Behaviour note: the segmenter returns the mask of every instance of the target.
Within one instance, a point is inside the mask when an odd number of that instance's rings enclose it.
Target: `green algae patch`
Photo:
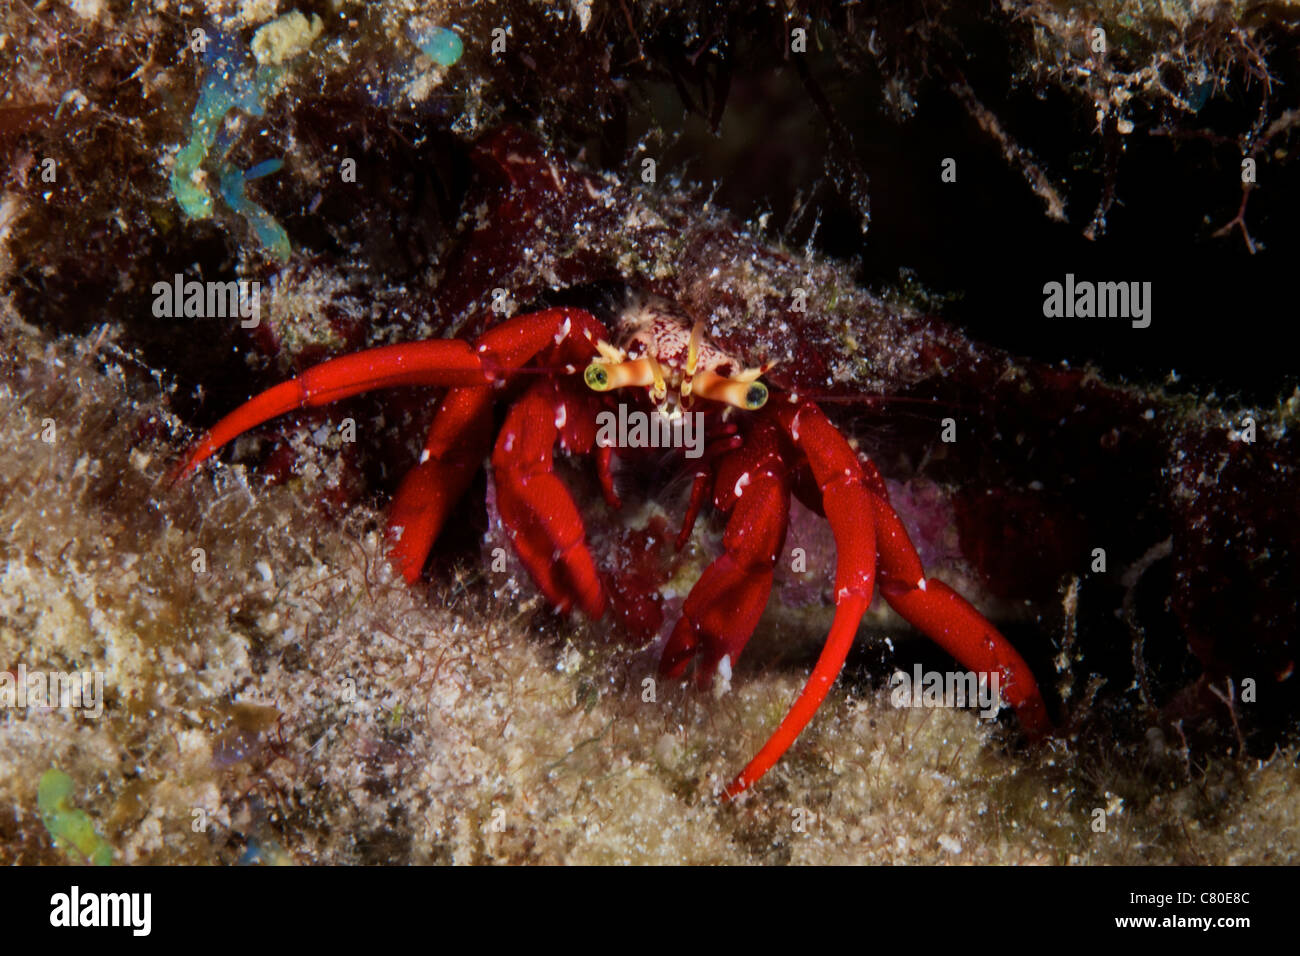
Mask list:
[[[177,154],[171,178],[172,192],[185,214],[193,219],[206,219],[214,214],[214,199],[205,184],[206,176],[200,168],[208,161],[227,115],[237,109],[252,115],[262,115],[262,104],[283,75],[280,67],[262,67],[251,74],[233,70],[224,58],[218,61],[217,68],[209,72],[202,85],[199,100],[192,114],[190,138]],[[212,159],[220,175],[225,175],[228,168],[226,157],[232,144],[226,141]]]
[[[454,31],[440,26],[433,26],[416,32],[413,37],[422,52],[438,65],[445,68],[452,66],[460,60],[463,55],[464,49],[462,40]]]
[[[71,776],[56,768],[51,768],[42,776],[38,786],[38,806],[45,826],[59,848],[74,862],[105,866],[112,864],[114,853],[112,846],[98,833],[91,817],[84,811],[73,807],[70,802],[74,787]]]
[[[314,14],[310,21],[295,10],[259,29],[252,42],[254,65],[247,64],[229,39],[219,36],[213,38],[211,51],[204,47],[205,60],[210,64],[191,118],[191,137],[177,154],[170,181],[174,197],[189,219],[202,220],[213,216],[216,202],[207,186],[209,168],[216,174],[220,194],[226,205],[245,219],[264,248],[278,261],[287,261],[292,251],[287,233],[270,213],[247,196],[245,182],[279,170],[283,160],[267,160],[246,171],[237,168],[227,159],[235,140],[224,131],[227,116],[236,110],[252,116],[263,116],[265,102],[278,90],[292,63],[306,52],[324,29],[320,18]]]

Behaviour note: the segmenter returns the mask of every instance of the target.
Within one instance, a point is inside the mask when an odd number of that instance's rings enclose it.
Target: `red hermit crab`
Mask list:
[[[677,547],[683,545],[706,499],[728,516],[721,553],[692,587],[661,657],[660,672],[678,678],[695,661],[697,678],[706,683],[737,660],[766,606],[786,533],[791,493],[828,519],[836,545],[835,613],[827,641],[799,697],[769,740],[724,791],[731,798],[744,791],[777,762],[809,722],[837,677],[876,587],[897,612],[971,670],[998,678],[1002,699],[1014,707],[1026,732],[1040,735],[1050,727],[1033,675],[1016,649],[962,597],[938,580],[928,579],[908,534],[889,502],[885,483],[870,461],[851,446],[816,404],[791,392],[772,392],[758,379],[768,368],[750,368],[705,341],[704,324],[676,314],[663,303],[642,301],[619,316],[614,334],[589,311],[556,307],[506,320],[471,342],[449,339],[387,345],[328,360],[256,396],[219,421],[195,446],[176,472],[182,478],[233,438],[291,409],[323,405],[376,388],[419,385],[447,388],[420,457],[394,497],[389,518],[390,558],[409,582],[416,582],[445,521],[490,451],[501,517],[522,563],[550,603],[562,613],[575,607],[594,620],[607,610],[607,590],[587,545],[584,523],[572,496],[552,469],[555,445],[575,455],[593,454],[604,497],[618,507],[610,466],[615,454],[635,454],[636,438],[606,435],[616,408],[668,436],[695,429],[694,480]],[[493,448],[493,405],[503,395],[512,401]]]

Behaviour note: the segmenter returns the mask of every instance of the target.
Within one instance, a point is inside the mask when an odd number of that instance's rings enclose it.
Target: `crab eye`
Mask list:
[[[745,407],[750,410],[756,410],[762,407],[766,403],[769,394],[766,386],[760,382],[754,382],[749,387],[745,395]]]
[[[594,362],[587,367],[584,373],[584,380],[588,387],[595,391],[606,391],[611,387],[608,373],[604,365]]]

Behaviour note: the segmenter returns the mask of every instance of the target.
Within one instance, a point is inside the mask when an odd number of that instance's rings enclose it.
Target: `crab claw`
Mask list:
[[[568,407],[554,382],[545,379],[534,384],[512,408],[503,424],[492,459],[502,520],[511,535],[516,552],[551,604],[563,613],[575,605],[594,621],[603,615],[607,599],[585,539],[585,528],[573,498],[553,471],[553,448],[567,419]]]
[[[679,677],[698,654],[697,681],[706,685],[723,661],[734,662],[751,637],[771,593],[774,565],[785,538],[789,505],[789,482],[776,429],[761,420],[744,445],[721,460],[715,484],[715,507],[731,514],[723,538],[723,553],[711,563],[690,591],[661,659],[660,671],[668,677]]]
[[[439,407],[419,461],[403,479],[391,504],[388,523],[389,558],[410,584],[418,580],[441,528],[481,467],[492,446],[492,389],[480,387],[450,389]]]
[[[192,473],[203,461],[236,437],[277,416],[300,408],[321,406],[373,389],[409,385],[450,386],[430,431],[420,461],[405,478],[394,499],[389,520],[389,552],[394,563],[408,582],[417,581],[440,530],[491,448],[493,390],[485,386],[498,382],[507,374],[538,358],[559,364],[584,362],[608,333],[599,321],[583,309],[556,308],[520,316],[489,330],[472,345],[453,338],[380,347],[322,362],[291,380],[267,389],[223,418],[195,444],[168,478],[173,484]],[[602,477],[609,478],[607,462]]]

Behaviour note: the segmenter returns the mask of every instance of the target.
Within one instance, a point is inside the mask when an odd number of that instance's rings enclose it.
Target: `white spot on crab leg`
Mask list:
[[[733,491],[737,499],[743,495],[743,489],[750,484],[751,479],[749,473],[747,472],[742,474],[735,484]]]
[[[422,451],[419,460],[419,464],[424,464],[430,459],[431,455],[430,451],[426,449]]]
[[[917,589],[924,592],[927,588],[926,579],[923,577],[918,580],[916,585]]]
[[[555,344],[561,344],[567,337],[571,329],[571,318],[566,315],[563,325],[560,327],[554,340]]]
[[[731,690],[732,667],[729,655],[724,655],[718,664],[714,678],[713,693],[716,698],[720,698]]]
[[[512,432],[506,435],[503,447],[504,451],[508,453],[512,451],[515,443],[515,434]]]
[[[553,161],[548,160],[548,166],[550,175],[558,193],[563,193],[563,183],[560,177],[557,169]]]
[[[567,421],[567,406],[562,403],[556,406],[555,429],[563,429]]]

